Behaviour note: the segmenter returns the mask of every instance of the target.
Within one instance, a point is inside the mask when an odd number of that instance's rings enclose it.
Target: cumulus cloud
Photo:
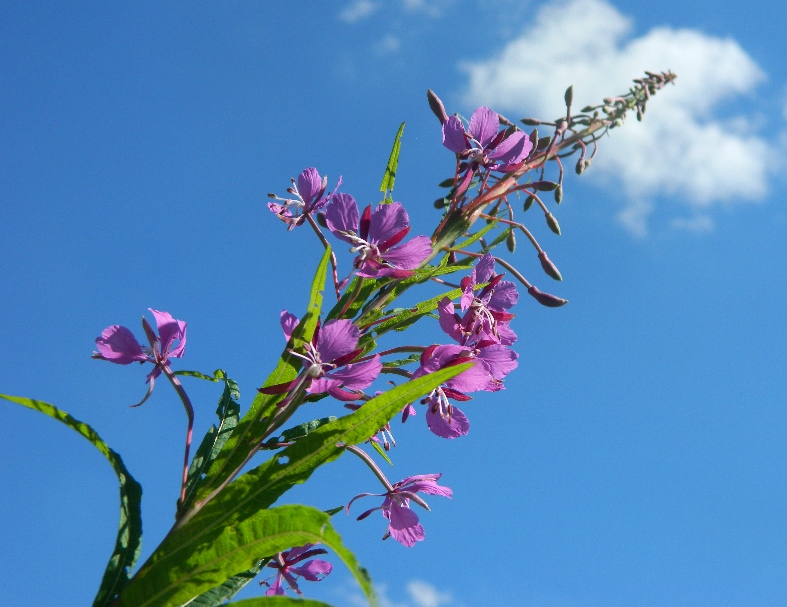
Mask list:
[[[370,17],[380,6],[378,2],[374,2],[370,0],[355,0],[339,12],[339,19],[348,23],[353,23]]]
[[[452,0],[403,0],[403,5],[406,11],[413,12],[420,12],[432,17],[438,17],[442,15],[444,9],[450,4]]]
[[[397,52],[400,48],[401,44],[398,37],[391,35],[386,35],[375,44],[375,50],[380,54],[388,54]]]
[[[406,587],[412,601],[416,607],[440,607],[444,605],[449,605],[453,602],[450,594],[438,591],[435,587],[421,580],[414,580],[408,583]]]
[[[599,103],[602,98],[627,91],[633,78],[648,70],[656,72],[670,69],[679,75],[675,85],[663,89],[649,105],[642,124],[631,116],[624,128],[612,130],[612,142],[604,142],[589,174],[597,173],[604,183],[620,191],[627,202],[617,219],[629,230],[640,237],[647,234],[648,218],[659,195],[675,197],[692,207],[696,219],[673,221],[673,227],[701,231],[713,226],[706,212],[713,204],[758,200],[767,194],[769,175],[774,166],[774,146],[755,133],[747,117],[720,117],[717,112],[736,98],[752,93],[766,75],[733,39],[713,37],[695,30],[658,27],[639,37],[631,38],[632,21],[604,0],[571,0],[545,4],[520,34],[489,60],[462,64],[469,77],[465,98],[470,105],[486,105],[515,116],[526,112],[542,118],[553,118],[565,111],[562,101],[565,87],[574,84],[574,108]]]

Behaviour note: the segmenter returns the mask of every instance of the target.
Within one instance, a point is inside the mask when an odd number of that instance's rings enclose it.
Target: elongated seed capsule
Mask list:
[[[513,253],[516,248],[516,240],[515,235],[513,229],[510,229],[506,239],[506,245],[509,252]]]
[[[546,213],[545,216],[549,227],[555,234],[560,235],[561,233],[559,225],[555,217],[550,213]]]

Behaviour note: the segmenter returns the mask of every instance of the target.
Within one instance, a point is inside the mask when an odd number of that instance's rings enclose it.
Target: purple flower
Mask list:
[[[357,347],[361,332],[349,319],[331,320],[315,330],[311,342],[304,344],[304,354],[290,350],[291,354],[303,360],[303,372],[299,377],[291,382],[260,388],[259,391],[265,394],[278,394],[297,389],[303,389],[310,394],[328,393],[341,400],[347,401],[357,399],[357,394],[347,390],[360,390],[369,386],[378,376],[382,368],[379,355],[375,355],[370,359],[362,362],[352,363],[363,350]],[[281,315],[282,326],[288,340],[298,323],[298,319],[284,310]]]
[[[497,113],[486,107],[480,107],[473,113],[469,125],[469,132],[466,132],[460,120],[455,116],[450,117],[442,124],[443,146],[458,154],[462,163],[460,167],[465,173],[458,187],[455,196],[460,196],[466,191],[475,172],[481,167],[505,172],[514,170],[530,153],[534,145],[523,132],[518,130],[506,137],[506,130],[499,130],[499,121]]]
[[[152,392],[155,380],[169,364],[169,359],[183,357],[186,343],[186,323],[175,319],[169,313],[150,309],[156,321],[158,332],[158,337],[146,319],[142,317],[142,325],[150,346],[141,346],[130,330],[123,326],[115,325],[106,328],[96,340],[97,352],[93,352],[93,358],[104,360],[118,364],[126,365],[135,362],[154,364],[154,369],[147,375],[148,392],[137,406],[145,402]]]
[[[455,438],[468,434],[470,427],[470,423],[462,411],[447,399],[451,398],[460,401],[467,401],[472,399],[464,393],[487,389],[492,377],[485,361],[473,358],[472,353],[468,348],[455,345],[432,345],[421,354],[421,365],[413,374],[413,379],[432,372],[451,366],[473,361],[474,365],[430,392],[421,402],[427,405],[426,419],[429,429],[435,434],[443,438]]]
[[[287,189],[288,193],[295,195],[297,199],[287,199],[279,198],[272,194],[270,196],[283,202],[285,204],[268,203],[269,209],[288,225],[288,231],[303,224],[307,216],[322,209],[331,200],[342,181],[341,176],[332,194],[324,195],[327,185],[327,176],[321,178],[316,168],[310,166],[300,174],[296,180],[292,180],[293,186]],[[295,212],[291,211],[290,206]]]
[[[397,541],[407,547],[412,547],[418,541],[423,541],[425,537],[424,529],[420,523],[418,517],[410,508],[410,500],[429,510],[428,504],[416,494],[419,492],[451,498],[452,492],[450,488],[438,485],[437,480],[443,475],[439,474],[428,474],[408,477],[392,485],[390,490],[383,494],[369,493],[363,493],[356,496],[348,503],[346,510],[348,514],[351,505],[357,499],[368,496],[376,496],[385,498],[381,506],[368,510],[358,516],[356,520],[362,520],[377,510],[381,510],[383,515],[390,522],[383,539],[392,537]]]
[[[399,278],[408,277],[432,252],[431,242],[428,237],[418,236],[403,244],[399,245],[409,231],[409,218],[401,203],[379,204],[373,213],[368,205],[360,218],[357,204],[352,196],[345,194],[337,194],[325,214],[326,223],[330,231],[338,238],[352,245],[351,252],[359,253],[354,262],[357,274],[362,277],[373,278],[388,276]]]
[[[273,583],[269,585],[269,589],[265,592],[265,596],[285,595],[282,582],[286,581],[289,587],[299,595],[303,594],[297,584],[296,578],[300,576],[309,581],[320,581],[333,570],[331,563],[319,559],[315,559],[296,567],[296,564],[318,555],[328,553],[323,549],[313,549],[313,544],[308,543],[303,546],[279,553],[266,565],[277,570],[276,576]],[[267,581],[262,581],[260,585],[268,585]]]
[[[494,274],[494,258],[489,254],[485,254],[477,263],[470,276],[462,279],[463,294],[460,301],[461,310],[466,313],[461,318],[455,313],[453,303],[447,298],[442,299],[438,307],[440,325],[447,334],[463,345],[471,345],[487,339],[508,346],[518,339],[507,323],[515,316],[506,311],[518,301],[518,294],[514,283],[502,280],[502,275]],[[478,292],[476,286],[483,283],[489,283]]]

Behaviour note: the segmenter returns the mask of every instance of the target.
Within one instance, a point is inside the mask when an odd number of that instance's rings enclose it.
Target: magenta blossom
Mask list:
[[[352,363],[362,352],[362,348],[357,348],[361,332],[349,319],[330,320],[315,329],[311,342],[305,343],[303,354],[290,349],[291,354],[303,360],[303,373],[291,382],[260,388],[259,391],[265,394],[278,394],[301,389],[310,394],[328,393],[342,401],[350,401],[357,398],[357,391],[367,387],[376,379],[382,368],[379,355],[375,355],[370,359],[362,362]],[[285,311],[281,315],[282,326],[288,341],[298,322],[297,318]]]
[[[466,132],[460,120],[455,116],[451,116],[442,124],[443,146],[459,155],[461,163],[460,169],[465,171],[455,195],[460,196],[466,191],[475,172],[480,168],[505,172],[513,170],[529,155],[533,148],[532,141],[521,131],[517,130],[506,137],[507,130],[499,130],[499,115],[487,107],[479,107],[473,114]]]
[[[288,193],[295,195],[297,199],[289,199],[279,198],[272,194],[268,195],[279,200],[285,204],[268,203],[269,209],[288,225],[288,231],[302,225],[309,215],[322,209],[331,200],[342,181],[341,176],[332,194],[325,195],[327,184],[327,176],[321,178],[316,168],[310,166],[300,174],[296,180],[292,180],[293,186],[287,189]]]
[[[358,516],[356,520],[362,520],[377,510],[381,510],[383,515],[390,522],[383,539],[392,537],[397,541],[407,547],[413,547],[415,542],[425,540],[424,530],[415,512],[410,509],[410,499],[429,511],[428,504],[416,494],[419,492],[451,498],[452,492],[450,488],[438,485],[437,480],[443,475],[439,474],[428,474],[408,477],[392,485],[389,491],[381,494],[371,493],[363,493],[356,496],[345,506],[348,514],[351,505],[357,499],[368,496],[377,496],[386,498],[381,506],[368,510]]]
[[[518,301],[518,294],[514,283],[502,280],[502,276],[494,272],[495,259],[489,254],[485,254],[478,262],[469,276],[462,279],[461,284],[463,292],[460,302],[461,309],[465,314],[460,318],[454,311],[454,306],[448,298],[444,298],[438,307],[440,325],[447,334],[463,345],[472,345],[484,340],[488,340],[508,346],[516,340],[516,335],[510,328],[508,323],[515,316],[507,311]],[[479,291],[476,286],[484,283],[489,283]]]
[[[450,402],[449,398],[460,401],[467,401],[472,398],[465,393],[487,389],[493,379],[485,360],[473,358],[470,349],[455,345],[432,345],[421,354],[421,365],[413,374],[413,379],[444,368],[473,361],[474,365],[433,390],[420,402],[427,405],[426,419],[429,429],[435,434],[443,438],[455,438],[468,434],[470,427],[470,423],[462,411]]]
[[[147,375],[148,392],[137,406],[145,402],[152,392],[155,380],[169,365],[169,359],[183,357],[186,343],[186,323],[175,319],[169,313],[149,309],[155,318],[159,335],[157,336],[146,319],[142,317],[142,325],[150,346],[141,346],[130,330],[123,326],[115,325],[106,328],[96,340],[97,352],[93,352],[93,358],[104,360],[118,364],[126,365],[135,362],[154,364],[154,369]]]
[[[313,549],[313,544],[308,543],[303,546],[279,553],[271,559],[267,566],[277,570],[274,582],[270,585],[265,581],[259,583],[269,585],[269,589],[265,592],[266,596],[284,595],[283,580],[295,592],[300,595],[304,594],[299,588],[296,580],[299,576],[309,581],[320,581],[332,571],[331,563],[318,559],[314,559],[299,566],[294,565],[320,554],[327,554],[325,549]]]
[[[337,194],[325,214],[325,220],[330,231],[338,238],[352,245],[351,251],[358,254],[354,263],[358,276],[370,278],[389,276],[396,278],[407,278],[432,252],[431,242],[428,237],[418,236],[403,244],[399,244],[407,235],[410,229],[408,216],[401,203],[379,204],[373,213],[370,205],[366,207],[360,217],[357,203],[352,196],[345,194]]]

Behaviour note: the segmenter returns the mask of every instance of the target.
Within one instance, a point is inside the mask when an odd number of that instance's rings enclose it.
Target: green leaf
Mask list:
[[[470,364],[453,366],[402,384],[370,400],[356,411],[323,426],[278,453],[272,458],[236,479],[186,523],[172,531],[137,574],[123,595],[123,605],[141,607],[167,604],[162,597],[169,597],[176,584],[192,586],[185,563],[194,563],[204,551],[212,552],[218,536],[245,542],[242,535],[224,536],[224,529],[234,529],[265,512],[279,497],[296,484],[305,482],[319,466],[336,459],[345,451],[341,444],[357,444],[368,439],[407,404],[420,398],[442,383],[469,368]],[[224,572],[225,577],[221,579],[219,574],[211,574],[209,586],[195,590],[195,595],[221,583],[228,577],[243,569],[243,565],[232,562]],[[350,567],[370,600],[374,601],[369,578]],[[258,550],[247,556],[252,559],[263,553],[272,554],[285,548],[268,551]],[[202,572],[195,572],[195,585],[202,577]],[[292,541],[288,547],[304,544],[308,539],[300,542]],[[173,577],[173,571],[181,571],[184,577]],[[249,559],[246,567],[254,563]],[[342,557],[347,564],[348,558]]]
[[[402,330],[437,308],[441,300],[446,297],[450,299],[454,299],[461,296],[463,292],[461,288],[458,288],[419,303],[411,308],[379,324],[373,329],[375,338],[391,330]]]
[[[454,246],[454,248],[459,249],[466,249],[482,237],[499,223],[499,219],[495,218],[495,219],[470,236],[464,241]]]
[[[239,396],[239,390],[236,382],[226,377],[223,371],[217,370],[214,376],[224,378],[225,386],[216,411],[219,421],[218,427],[214,425],[207,432],[193,458],[189,469],[186,487],[185,503],[179,510],[190,508],[197,490],[204,480],[206,472],[237,426],[239,418],[240,406],[237,400]]]
[[[280,438],[282,442],[288,442],[300,439],[322,426],[326,424],[337,420],[337,416],[330,416],[318,419],[303,423],[286,430],[282,432],[278,438]]]
[[[355,299],[349,306],[343,317],[351,320],[364,305],[372,294],[376,292],[380,287],[390,281],[390,278],[375,279],[363,278],[355,276],[343,295],[337,303],[329,312],[324,319],[327,321],[336,318],[356,289],[358,281],[363,281],[359,292],[355,295]]]
[[[204,374],[200,372],[191,370],[182,370],[173,372],[174,375],[179,375],[184,376],[193,377],[214,382],[217,382],[226,379],[226,375],[224,371],[220,369],[217,369],[212,376]]]
[[[382,182],[379,191],[388,193],[392,192],[394,185],[397,170],[401,144],[401,139],[405,125],[404,121],[400,126],[398,130],[388,162]]]
[[[267,395],[258,393],[249,410],[240,421],[232,435],[218,454],[209,469],[204,483],[199,487],[195,500],[195,506],[230,476],[244,461],[253,447],[261,441],[269,429],[266,424],[258,422],[263,418],[270,416],[284,395]],[[301,360],[289,353],[288,349],[301,347],[303,343],[310,341],[316,327],[321,309],[328,267],[330,260],[330,248],[326,248],[312,283],[309,302],[306,313],[294,332],[275,369],[263,384],[269,386],[291,381],[296,377],[301,367]]]
[[[259,554],[272,555],[306,543],[319,544],[333,551],[345,564],[359,581],[371,604],[377,603],[367,572],[360,566],[352,553],[343,545],[340,537],[331,525],[329,515],[313,508],[300,505],[286,505],[271,509],[261,509],[253,504],[244,508],[237,508],[222,525],[190,529],[185,533],[171,533],[120,596],[119,607],[164,607],[187,604],[193,598],[221,584],[236,572],[250,569],[259,563]],[[196,531],[198,540],[191,536]]]
[[[98,593],[92,607],[107,607],[128,583],[129,575],[139,555],[142,530],[141,512],[140,508],[142,489],[125,467],[120,456],[106,445],[91,427],[50,404],[37,400],[0,394],[0,398],[10,401],[40,412],[64,424],[84,437],[100,451],[109,462],[118,477],[120,487],[120,520],[118,533],[114,550],[104,573]]]
[[[380,444],[374,441],[370,441],[372,446],[384,459],[389,465],[393,466],[393,464],[389,457],[383,448]]]
[[[230,603],[226,607],[331,607],[329,604],[314,600],[308,599],[298,599],[285,596],[272,596],[268,597],[258,597]]]
[[[222,584],[200,595],[187,604],[190,607],[220,607],[226,605],[226,602],[233,597],[244,587],[257,576],[264,566],[268,563],[269,559],[265,558],[260,560],[251,568],[228,579]],[[231,603],[235,605],[246,602],[242,601],[237,603]]]

